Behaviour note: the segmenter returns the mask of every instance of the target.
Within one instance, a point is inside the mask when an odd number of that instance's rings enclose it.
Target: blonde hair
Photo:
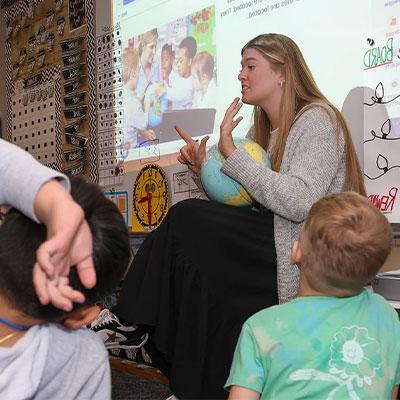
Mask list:
[[[122,57],[122,80],[124,85],[128,82],[132,75],[132,73],[137,71],[139,64],[139,53],[137,49],[133,48],[126,48],[123,50]]]
[[[345,192],[330,195],[321,199],[313,205],[306,220],[300,235],[300,241],[302,256],[300,268],[305,275],[308,283],[315,290],[333,295],[348,295],[361,289],[380,269],[390,252],[392,240],[392,231],[389,223],[385,216],[365,197],[353,192]]]
[[[314,106],[321,106],[326,109],[328,114],[332,120],[336,119],[336,128],[338,137],[342,131],[346,147],[346,174],[343,190],[352,190],[364,195],[366,195],[363,178],[349,130],[344,119],[341,114],[325,97],[319,89],[307,65],[299,48],[293,40],[284,35],[271,33],[257,36],[248,42],[243,48],[241,54],[248,48],[257,49],[271,64],[273,69],[280,71],[284,74],[285,82],[282,101],[280,106],[279,135],[273,150],[271,163],[273,170],[279,171],[282,161],[286,143],[289,132],[296,119],[306,110]],[[256,105],[253,113],[254,121],[253,134],[255,141],[267,150],[270,138],[271,124],[265,111]]]
[[[158,32],[156,28],[153,29],[142,34],[140,38],[139,47],[139,55],[141,56],[145,47],[149,44],[155,41],[157,41],[158,37]]]
[[[212,55],[206,51],[202,51],[198,53],[197,53],[194,58],[192,62],[191,68],[192,72],[201,73],[205,74],[211,79],[212,79],[214,71],[214,59]]]

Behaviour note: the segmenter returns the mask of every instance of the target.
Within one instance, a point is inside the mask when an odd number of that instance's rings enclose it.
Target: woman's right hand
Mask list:
[[[192,139],[193,138],[178,125],[176,125],[175,129],[180,136],[187,144],[180,149],[180,154],[178,157],[178,161],[182,164],[187,165],[190,170],[199,176],[201,169],[201,165],[205,158],[206,154],[206,143],[210,136],[205,136],[200,143]]]

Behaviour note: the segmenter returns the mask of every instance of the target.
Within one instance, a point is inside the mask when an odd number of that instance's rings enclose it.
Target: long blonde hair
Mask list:
[[[336,107],[331,104],[320,91],[307,65],[299,48],[293,40],[284,35],[271,33],[259,35],[248,42],[243,48],[241,54],[248,48],[253,48],[259,51],[271,64],[272,68],[283,73],[285,78],[285,85],[283,91],[283,95],[280,107],[279,134],[273,150],[271,163],[273,170],[279,171],[282,161],[286,143],[290,130],[295,121],[305,110],[314,106],[321,106],[325,108],[328,114],[335,122],[337,134],[343,133],[346,149],[346,172],[344,190],[352,190],[364,195],[366,194],[363,178],[349,130],[343,117]],[[253,136],[257,143],[267,150],[270,138],[271,124],[267,114],[261,107],[255,105],[253,115],[254,119]]]

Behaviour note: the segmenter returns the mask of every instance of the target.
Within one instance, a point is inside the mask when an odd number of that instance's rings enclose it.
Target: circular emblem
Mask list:
[[[152,229],[158,226],[165,216],[169,208],[168,181],[165,173],[161,167],[155,164],[148,164],[139,171],[133,189],[133,212],[139,223],[145,229]]]

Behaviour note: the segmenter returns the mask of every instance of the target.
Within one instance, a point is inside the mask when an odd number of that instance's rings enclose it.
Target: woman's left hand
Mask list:
[[[232,134],[235,127],[240,123],[243,118],[241,116],[235,119],[236,116],[243,104],[237,96],[227,110],[225,114],[224,118],[220,126],[219,152],[226,158],[227,158],[237,149],[233,141]]]

